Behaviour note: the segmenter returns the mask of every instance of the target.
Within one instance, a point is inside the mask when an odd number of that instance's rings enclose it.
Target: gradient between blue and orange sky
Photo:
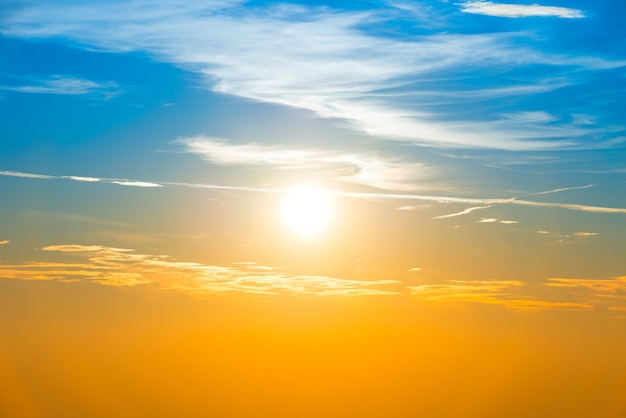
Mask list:
[[[504,417],[623,417],[626,413],[626,121],[626,5],[621,0],[528,2],[375,0],[367,1],[19,1],[0,2],[0,415],[10,417]],[[286,203],[301,189],[311,187],[329,213],[328,224],[304,235],[292,222],[315,225],[315,215]]]

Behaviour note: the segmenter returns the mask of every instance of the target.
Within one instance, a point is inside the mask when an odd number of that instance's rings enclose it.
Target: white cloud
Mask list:
[[[57,75],[44,78],[28,77],[22,77],[31,83],[24,85],[0,85],[0,90],[5,90],[14,91],[22,93],[45,94],[72,95],[82,95],[95,94],[100,95],[107,99],[120,94],[121,90],[117,84],[113,82],[109,82],[101,83],[80,78]]]
[[[498,222],[498,219],[494,218],[480,218],[482,219],[476,222],[483,223],[493,223]]]
[[[141,51],[199,74],[208,87],[222,93],[309,110],[322,117],[339,119],[356,129],[380,138],[440,147],[482,147],[513,150],[554,149],[577,146],[585,135],[602,133],[611,128],[596,129],[546,118],[533,118],[491,114],[483,120],[459,120],[455,113],[434,113],[428,102],[396,100],[379,94],[384,88],[413,92],[416,84],[431,76],[444,79],[461,71],[507,69],[540,64],[553,67],[574,66],[584,69],[615,68],[626,64],[590,57],[574,57],[547,55],[519,45],[516,37],[524,35],[497,33],[475,34],[441,33],[403,39],[379,36],[361,29],[381,17],[372,12],[333,11],[329,8],[277,5],[248,9],[235,7],[244,2],[234,1],[207,2],[195,1],[150,2],[133,0],[123,2],[71,3],[61,8],[47,2],[33,3],[5,15],[0,29],[4,35],[31,38],[64,37],[87,47],[119,52]],[[499,94],[520,94],[520,90],[507,93],[504,85]]]
[[[544,6],[536,4],[524,5],[526,4],[518,4],[496,3],[488,1],[478,0],[473,0],[460,4],[462,12],[500,17],[514,18],[535,17],[547,17],[572,18],[585,18],[584,12],[580,10],[562,7],[548,6]]]
[[[314,170],[337,180],[390,190],[412,190],[417,180],[423,180],[433,170],[421,164],[404,162],[398,159],[385,158],[375,153],[360,153],[308,148],[287,148],[283,146],[262,145],[257,143],[237,144],[232,144],[223,139],[198,136],[180,139],[176,141],[185,147],[185,151],[199,155],[204,159],[212,163],[222,165],[243,165],[295,170]]]
[[[139,187],[149,188],[162,187],[164,186],[161,184],[156,183],[139,181],[117,180],[112,180],[107,182],[124,186]],[[83,181],[85,180],[81,180],[79,181]]]
[[[38,174],[20,172],[10,171],[0,171],[0,175],[14,177],[30,178],[41,179],[52,179],[57,178],[54,176],[50,176]]]
[[[73,176],[68,176],[67,178],[75,181],[90,182],[97,182],[101,181],[101,179],[93,177]]]
[[[476,222],[483,223],[492,223],[511,224],[517,224],[518,222],[519,221],[509,220],[504,220],[496,218],[482,218]]]

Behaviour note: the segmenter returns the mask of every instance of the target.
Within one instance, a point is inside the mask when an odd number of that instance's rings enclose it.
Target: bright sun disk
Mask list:
[[[331,219],[332,209],[330,200],[327,193],[317,189],[311,188],[299,188],[288,193],[283,203],[282,212],[282,218],[287,227],[293,232],[300,236],[309,237],[323,232],[328,226]]]

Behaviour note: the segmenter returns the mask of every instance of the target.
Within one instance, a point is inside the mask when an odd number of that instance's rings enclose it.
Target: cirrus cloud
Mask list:
[[[626,66],[626,61],[607,60],[600,57],[556,55],[542,52],[529,46],[527,33],[457,33],[446,31],[403,37],[382,36],[366,28],[389,16],[375,10],[353,11],[319,7],[273,4],[251,8],[240,1],[201,2],[197,1],[149,2],[142,0],[124,1],[69,2],[62,9],[43,1],[29,2],[8,11],[1,20],[0,32],[6,36],[34,39],[65,39],[83,48],[127,53],[134,51],[146,53],[157,60],[174,64],[198,75],[200,84],[217,92],[311,111],[321,117],[343,121],[345,125],[380,139],[400,141],[434,147],[486,148],[516,150],[543,150],[594,146],[599,138],[609,140],[620,127],[575,124],[545,110],[517,109],[471,117],[444,110],[441,100],[449,91],[430,79],[455,80],[473,70],[472,79],[479,80],[485,69],[507,71],[541,65],[547,71],[521,85],[513,82],[475,93],[469,89],[462,89],[467,98],[534,94],[538,85],[549,90],[571,83],[565,79],[573,67],[586,72]],[[464,10],[484,11],[499,5],[487,2],[466,2]],[[538,6],[525,11],[555,13],[555,9]],[[555,84],[541,85],[547,79],[561,79]],[[419,94],[426,90],[431,92],[429,99]]]
[[[490,1],[478,0],[464,2],[460,4],[462,11],[466,13],[479,14],[498,17],[516,18],[533,17],[541,17],[578,18],[584,18],[585,15],[583,11],[576,9],[552,6],[544,6],[536,4],[532,4],[528,5],[524,4],[495,3]]]

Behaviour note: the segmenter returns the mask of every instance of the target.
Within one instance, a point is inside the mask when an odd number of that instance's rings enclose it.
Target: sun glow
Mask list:
[[[332,215],[332,206],[328,194],[319,189],[311,188],[298,188],[288,193],[283,203],[282,210],[282,219],[286,226],[293,232],[300,236],[309,237],[320,234],[329,226]]]

